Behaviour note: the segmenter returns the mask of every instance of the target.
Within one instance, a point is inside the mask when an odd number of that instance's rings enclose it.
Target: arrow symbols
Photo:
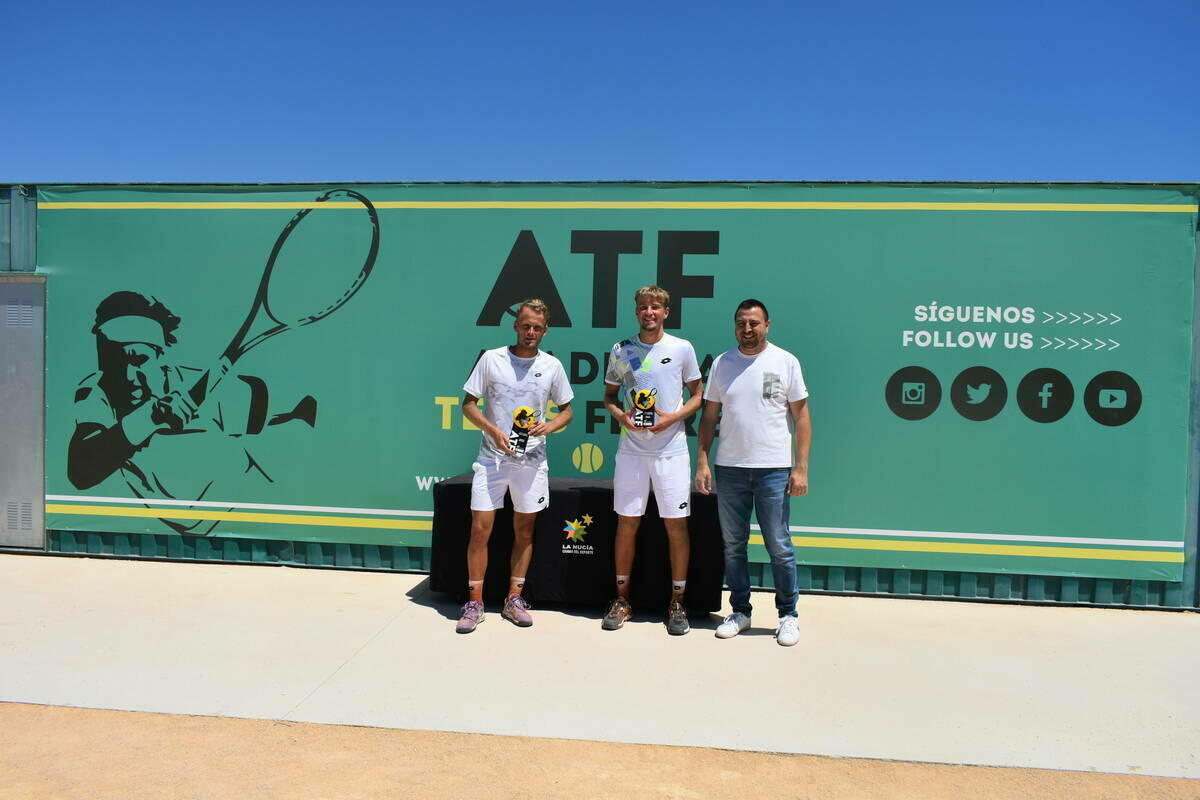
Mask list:
[[[1051,347],[1055,341],[1059,343],[1052,348],[1056,350],[1065,347],[1070,351],[1077,348],[1082,351],[1092,349],[1098,352],[1102,350],[1114,350],[1120,347],[1120,343],[1115,340],[1091,339],[1084,338],[1077,340],[1068,336],[1066,340],[1056,337],[1052,340],[1045,337],[1039,337],[1042,343],[1039,349],[1046,349]]]
[[[1067,321],[1070,325],[1081,321],[1085,325],[1093,323],[1114,325],[1124,319],[1115,313],[1106,314],[1098,312],[1094,315],[1087,312],[1081,314],[1074,312],[1053,312],[1043,311],[1043,324],[1053,323],[1057,325]]]

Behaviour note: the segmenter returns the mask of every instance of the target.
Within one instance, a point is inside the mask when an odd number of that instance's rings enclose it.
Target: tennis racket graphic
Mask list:
[[[249,351],[271,338],[286,331],[312,324],[329,316],[346,304],[362,287],[373,269],[378,252],[380,233],[377,211],[367,198],[353,190],[338,189],[324,192],[314,201],[319,204],[329,202],[332,206],[312,215],[318,207],[304,208],[292,217],[278,237],[270,254],[248,315],[216,363],[206,371],[187,393],[197,409],[220,383],[235,363]]]

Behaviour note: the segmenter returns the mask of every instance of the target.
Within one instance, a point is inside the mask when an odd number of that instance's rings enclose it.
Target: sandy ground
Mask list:
[[[172,715],[4,703],[0,705],[0,799],[45,800],[53,798],[188,800],[259,798],[337,799],[506,797],[511,798],[715,798],[754,796],[781,798],[851,798],[855,800],[1055,798],[1182,800],[1200,798],[1200,780],[1007,768],[957,766],[740,752],[709,749],[370,728],[273,721]]]

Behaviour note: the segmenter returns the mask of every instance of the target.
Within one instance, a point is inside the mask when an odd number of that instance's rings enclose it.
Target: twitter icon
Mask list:
[[[993,369],[983,366],[973,366],[965,369],[957,375],[952,384],[949,396],[956,411],[967,420],[980,422],[994,418],[1005,406],[1008,396],[1008,390],[1004,378]]]
[[[987,383],[982,383],[977,386],[967,384],[965,388],[967,397],[967,404],[976,405],[983,403],[989,396],[991,389],[991,384]]]

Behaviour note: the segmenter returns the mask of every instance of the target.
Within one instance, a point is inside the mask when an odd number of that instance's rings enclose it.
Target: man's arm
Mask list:
[[[86,419],[89,400],[90,393],[100,391],[93,387],[81,388],[77,401],[86,418],[77,420],[68,448],[67,478],[78,489],[87,489],[102,482],[119,469],[138,451],[148,446],[155,433],[181,427],[193,418],[195,410],[175,393],[146,401],[116,422],[108,425],[98,421]]]
[[[604,405],[610,414],[620,425],[629,430],[637,430],[633,425],[630,416],[623,408],[619,394],[623,386],[605,383]]]
[[[703,494],[710,494],[712,489],[712,477],[709,462],[709,452],[715,437],[716,429],[721,409],[721,403],[710,400],[705,402],[698,434],[699,443],[696,466],[695,487]]]
[[[558,414],[551,420],[538,423],[533,426],[530,430],[530,435],[535,436],[545,436],[564,428],[570,423],[573,418],[573,409],[569,401],[559,406]]]
[[[811,420],[806,398],[789,403],[789,410],[794,423],[794,443],[795,447],[794,464],[788,483],[788,493],[792,496],[801,496],[808,493],[808,468],[811,439]]]
[[[508,445],[508,435],[488,420],[478,405],[478,398],[467,392],[462,402],[462,412],[464,417],[487,434],[500,450],[509,453],[515,453]]]
[[[678,421],[688,419],[699,409],[702,402],[702,388],[700,378],[684,384],[690,395],[688,400],[675,412],[660,414],[657,423],[648,429],[651,433],[657,433],[666,429]]]

